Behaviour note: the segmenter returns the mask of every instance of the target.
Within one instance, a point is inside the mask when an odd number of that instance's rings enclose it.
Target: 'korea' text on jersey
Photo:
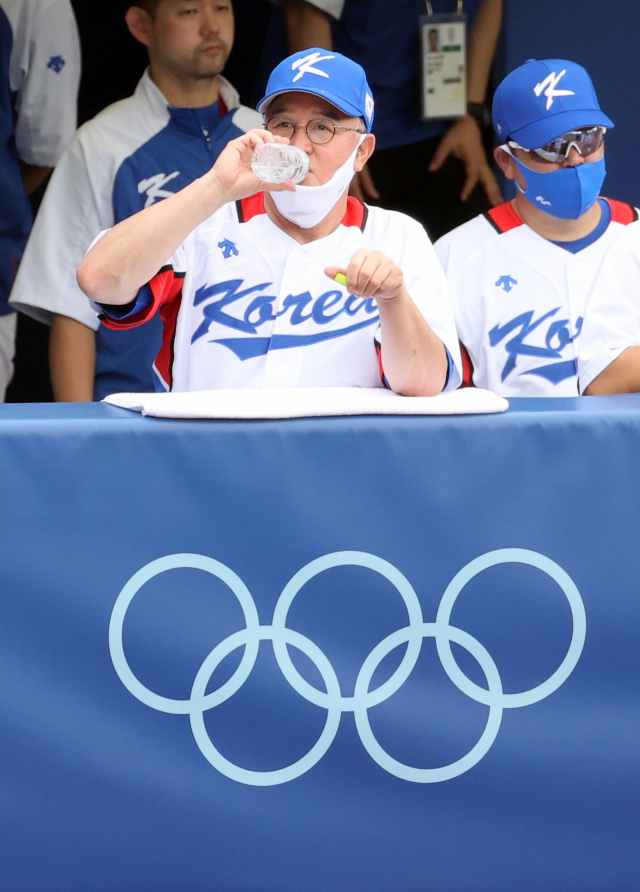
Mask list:
[[[382,251],[402,267],[407,291],[454,361],[447,388],[454,388],[460,381],[458,343],[444,275],[422,226],[402,214],[365,206],[350,197],[345,217],[333,234],[301,245],[273,223],[264,210],[264,192],[249,199],[224,206],[191,234],[156,278],[142,289],[135,303],[125,308],[104,307],[112,327],[140,325],[159,311],[164,324],[164,340],[155,365],[163,388],[181,391],[250,387],[341,386],[381,387],[383,383],[374,339],[380,326],[376,301],[349,294],[345,288],[325,275],[326,266],[345,267],[360,248]]]
[[[578,242],[556,243],[543,238],[522,221],[509,202],[464,224],[441,238],[434,247],[446,272],[460,340],[470,359],[473,383],[503,396],[579,396],[578,359],[587,296],[606,250],[623,226],[637,218],[637,210],[622,202],[600,199],[602,214],[600,223],[590,235]]]

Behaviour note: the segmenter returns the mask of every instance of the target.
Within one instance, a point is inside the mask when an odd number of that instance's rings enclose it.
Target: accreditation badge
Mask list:
[[[427,2],[427,14],[420,17],[422,64],[422,104],[423,120],[445,119],[461,117],[467,112],[466,23],[466,15],[462,9],[462,1],[458,0],[458,7],[456,13],[446,14],[432,14],[431,3]]]

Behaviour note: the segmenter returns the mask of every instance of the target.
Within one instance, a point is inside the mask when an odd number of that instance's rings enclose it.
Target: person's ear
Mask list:
[[[517,167],[511,155],[499,146],[494,150],[493,155],[497,165],[508,179],[512,180],[516,178]]]
[[[358,173],[362,170],[373,153],[375,146],[375,136],[369,132],[365,137],[358,149],[355,161],[354,168]]]
[[[131,6],[127,11],[125,15],[125,21],[130,32],[135,39],[145,46],[149,46],[151,41],[150,37],[153,23],[147,11],[137,6]]]

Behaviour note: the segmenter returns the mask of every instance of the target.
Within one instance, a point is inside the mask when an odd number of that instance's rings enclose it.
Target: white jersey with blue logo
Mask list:
[[[97,330],[96,400],[116,391],[154,391],[153,361],[161,343],[162,329],[160,322],[118,337],[101,325],[76,281],[76,271],[87,250],[99,232],[182,189],[209,170],[228,141],[263,123],[259,113],[240,105],[238,93],[223,77],[218,77],[219,101],[204,109],[170,107],[160,91],[145,72],[133,96],[111,105],[77,131],[52,177],[39,212],[11,296],[11,305],[50,325],[52,313],[67,316]]]
[[[6,302],[31,226],[31,210],[21,181],[19,160],[38,167],[55,167],[76,127],[77,96],[80,73],[80,47],[74,15],[69,0],[0,0],[0,315],[11,311]]]
[[[233,388],[336,386],[382,387],[384,382],[374,339],[380,323],[376,301],[348,294],[346,288],[326,277],[324,270],[329,264],[345,268],[359,248],[382,251],[402,268],[407,290],[432,329],[441,338],[454,362],[446,389],[453,389],[461,382],[458,342],[444,275],[422,226],[402,214],[366,206],[350,197],[344,220],[332,234],[302,246],[272,222],[264,210],[264,192],[249,199],[224,206],[191,234],[151,283],[142,289],[135,304],[124,308],[104,307],[110,327],[138,326],[160,311],[166,333],[155,365],[164,388],[181,391]]]
[[[587,295],[606,250],[625,225],[639,218],[637,210],[628,204],[601,198],[602,221],[591,236],[563,247],[540,236],[522,221],[509,202],[462,225],[438,240],[434,248],[446,272],[463,354],[465,383],[488,389],[505,397],[576,397],[588,384],[579,385],[578,362]]]

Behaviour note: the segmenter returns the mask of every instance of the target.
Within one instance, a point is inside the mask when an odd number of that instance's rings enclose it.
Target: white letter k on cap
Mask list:
[[[556,76],[555,72],[550,73],[545,79],[534,87],[534,93],[539,97],[546,86],[547,88],[543,94],[547,97],[546,110],[550,109],[555,98],[559,96],[566,96],[575,95],[575,91],[565,90],[556,90],[556,87],[560,80],[566,73],[566,69],[564,69]]]
[[[298,69],[298,72],[293,79],[293,83],[300,79],[304,74],[309,73],[328,78],[330,77],[327,73],[319,69],[312,67],[320,61],[334,59],[334,55],[328,55],[322,56],[320,53],[316,52],[294,61],[291,66],[292,70]]]

